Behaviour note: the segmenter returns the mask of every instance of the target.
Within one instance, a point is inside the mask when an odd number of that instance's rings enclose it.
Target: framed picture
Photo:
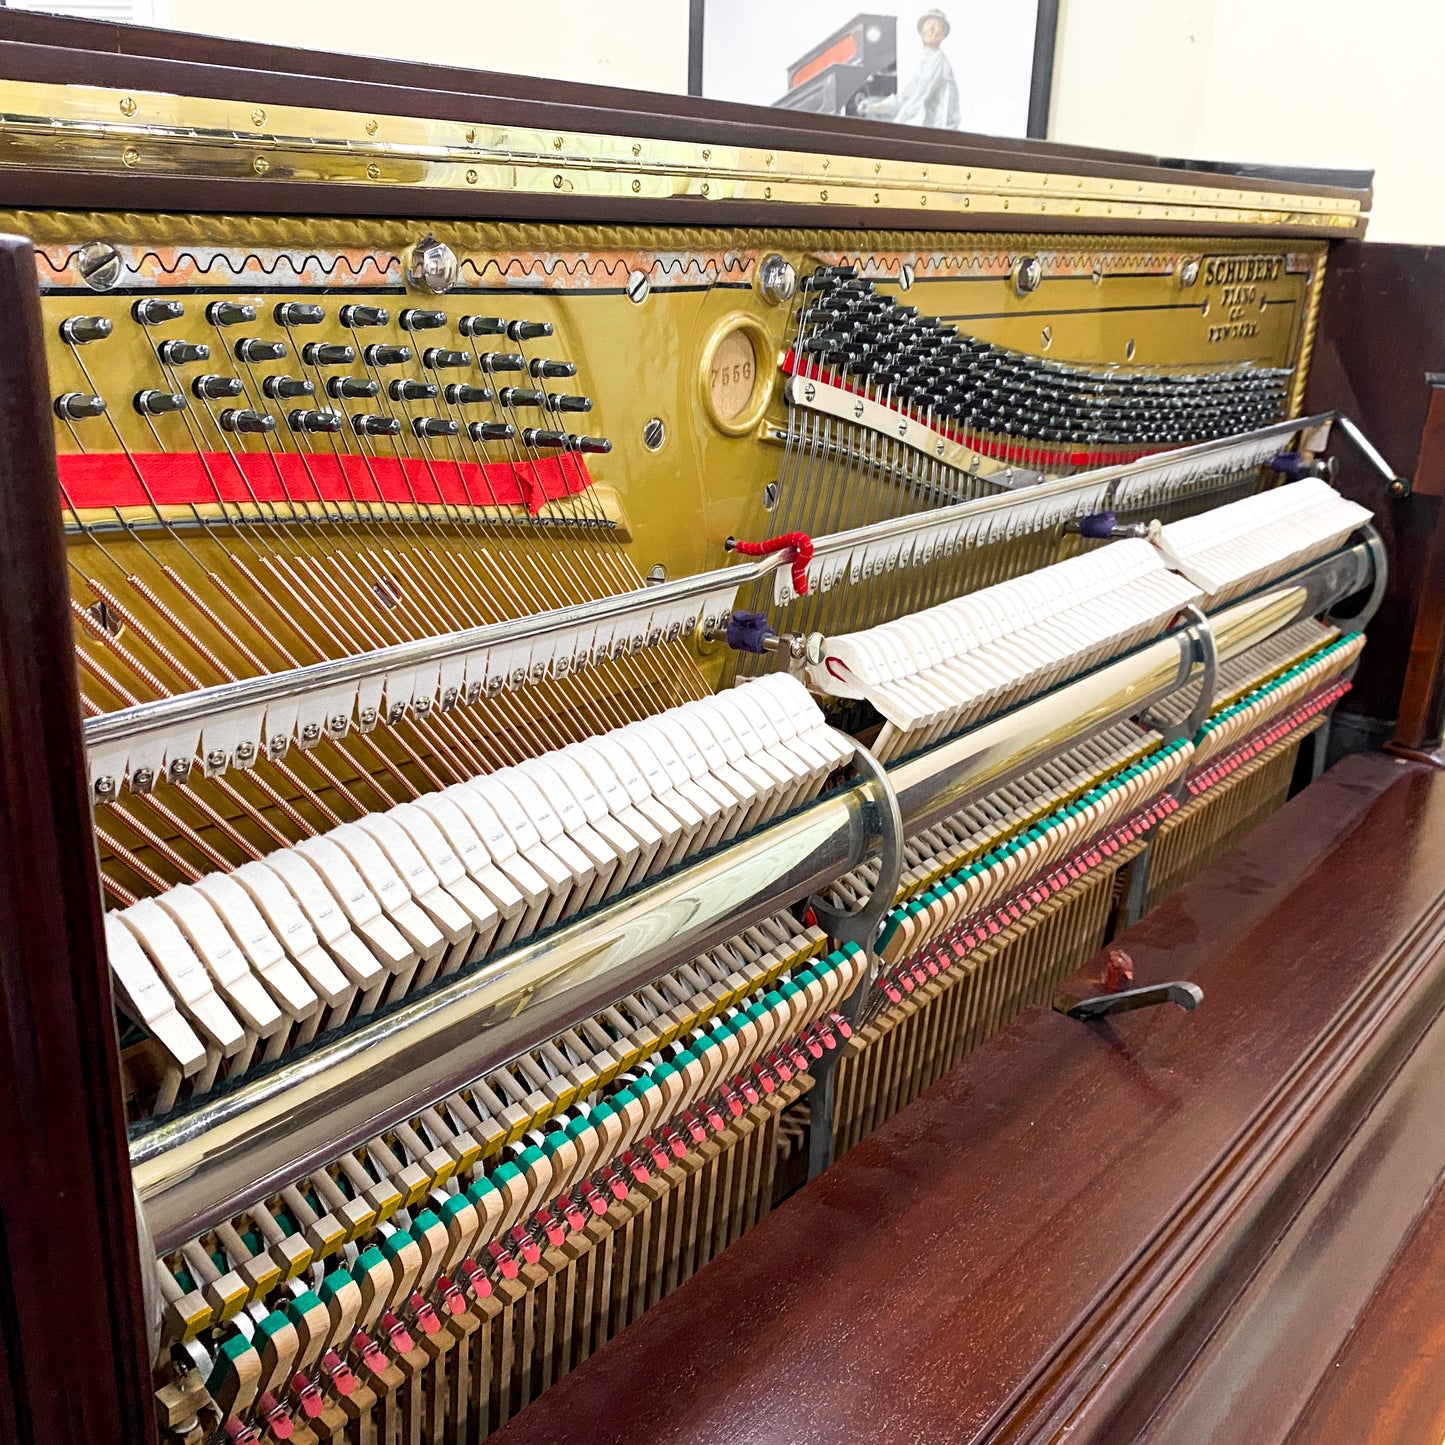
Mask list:
[[[861,10],[857,0],[803,0],[788,6],[776,0],[692,0],[690,90],[707,98],[1001,136],[1042,137],[1046,130],[1059,0],[999,0],[988,6],[973,0],[944,0],[938,7],[919,2],[904,10]]]

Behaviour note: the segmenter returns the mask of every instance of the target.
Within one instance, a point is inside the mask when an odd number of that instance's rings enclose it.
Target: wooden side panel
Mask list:
[[[0,922],[0,1132],[6,1155],[0,1171],[0,1353],[8,1378],[0,1377],[0,1438],[18,1445],[89,1445],[152,1439],[142,1311],[142,1286],[122,1113],[119,1071],[82,739],[35,264],[28,240],[0,236]]]
[[[1427,375],[1445,371],[1445,248],[1346,242],[1333,248],[1327,268],[1317,336],[1305,401],[1306,412],[1338,409],[1353,418],[1398,472],[1412,478],[1420,468],[1422,440],[1432,395]],[[1390,557],[1390,587],[1372,628],[1349,709],[1386,722],[1395,720],[1418,622],[1444,635],[1435,614],[1445,608],[1445,547],[1431,543],[1442,523],[1442,498],[1417,492],[1404,500],[1386,497],[1379,478],[1342,442],[1334,448],[1341,461],[1340,490],[1373,509]]]

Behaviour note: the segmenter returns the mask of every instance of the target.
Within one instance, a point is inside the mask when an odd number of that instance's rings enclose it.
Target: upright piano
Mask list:
[[[1445,421],[1428,378],[1445,367],[1438,256],[1361,244],[1371,196],[1358,177],[1264,172],[886,126],[0,11],[0,1128],[0,1437],[23,1442],[311,1442],[969,1440],[1318,1439],[1346,1407],[1338,1349],[1433,1314],[1410,1290],[1444,1159],[1429,1065],[1445,976],[1439,965]]]

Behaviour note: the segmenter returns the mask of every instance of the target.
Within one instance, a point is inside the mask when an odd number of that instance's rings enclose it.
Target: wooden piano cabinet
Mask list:
[[[1445,732],[1445,451],[1445,391],[1431,381],[1445,375],[1445,248],[1343,241],[1332,250],[1323,289],[1319,324],[1305,401],[1306,411],[1341,410],[1353,418],[1400,473],[1414,480],[1411,496],[1385,497],[1377,479],[1347,447],[1338,447],[1340,491],[1371,507],[1390,554],[1390,585],[1371,631],[1371,646],[1361,665],[1349,710],[1378,721],[1395,746],[1411,755],[1429,757],[1439,749]]]
[[[34,257],[28,240],[0,236],[0,1049],[0,1440],[17,1445],[132,1445],[154,1438],[142,1302],[143,1294],[91,816],[61,531],[51,412]]]
[[[1045,1008],[1030,1011],[761,1223],[755,1231],[503,1428],[497,1445],[561,1445],[584,1419],[589,1445],[871,1442],[1127,1442],[1414,1441],[1415,1435],[1307,1429],[1329,1406],[1337,1356],[1365,1389],[1392,1394],[1390,1419],[1439,1408],[1439,1386],[1422,1367],[1416,1387],[1374,1364],[1380,1349],[1410,1358],[1380,1315],[1400,1299],[1410,1331],[1440,1337],[1445,1301],[1399,1277],[1412,1249],[1438,1260],[1440,1224],[1428,1215],[1445,1159],[1445,779],[1438,770],[1377,753],[1344,761],[1119,940],[1133,958],[1137,984],[1189,978],[1205,991],[1195,1013],[1157,1007],[1083,1025]],[[1094,990],[1104,961],[1097,957],[1066,988]]]

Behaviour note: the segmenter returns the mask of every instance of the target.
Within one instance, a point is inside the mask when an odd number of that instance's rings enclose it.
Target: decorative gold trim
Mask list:
[[[773,361],[771,343],[767,332],[756,317],[736,310],[719,319],[710,330],[700,353],[698,372],[699,389],[706,414],[715,427],[726,435],[741,436],[749,434],[763,417],[772,398],[777,374]],[[723,340],[736,332],[742,332],[751,344],[754,358],[754,386],[748,402],[742,410],[730,418],[724,418],[716,410],[710,384],[710,371],[714,357]]]
[[[1008,216],[1022,227],[1046,218],[1097,219],[1114,224],[1155,221],[1258,228],[1284,225],[1337,236],[1358,231],[1363,218],[1358,198],[1239,189],[1202,180],[1150,181],[877,159],[585,133],[574,133],[329,110],[36,82],[5,82],[0,88],[0,166],[95,173],[242,179],[641,199],[687,198],[915,212],[922,223],[934,215]]]

